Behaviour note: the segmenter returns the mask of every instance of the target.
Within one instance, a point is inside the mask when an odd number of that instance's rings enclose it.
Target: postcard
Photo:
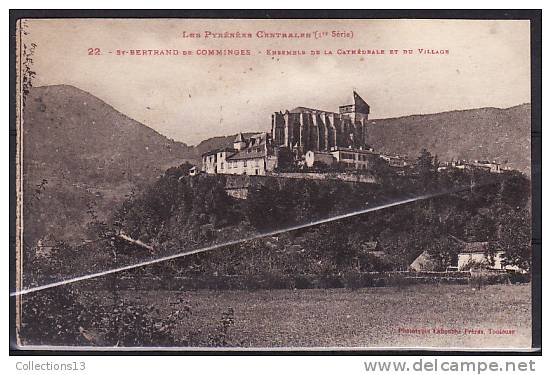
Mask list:
[[[419,19],[47,18],[26,18],[17,22],[17,281],[11,297],[16,299],[17,345],[24,349],[127,350],[131,349],[210,350],[530,350],[532,346],[532,248],[531,63],[530,20]]]

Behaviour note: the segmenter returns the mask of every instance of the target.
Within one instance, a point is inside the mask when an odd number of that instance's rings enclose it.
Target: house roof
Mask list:
[[[469,243],[464,243],[463,247],[460,251],[459,253],[464,253],[468,254],[477,253],[486,253],[488,249],[488,242],[467,242]]]
[[[248,146],[257,146],[257,145],[266,143],[267,135],[267,133],[259,133],[250,137],[247,142]]]
[[[487,250],[489,245],[488,241],[472,242],[467,242],[457,237],[450,234],[448,236],[455,241],[461,246],[461,251],[460,249],[459,253],[485,253]]]
[[[219,151],[215,150],[212,150],[208,151],[204,153],[201,155],[202,157],[216,154]]]
[[[224,152],[222,151],[229,152],[236,152],[238,151],[230,147],[223,147],[225,148],[220,148],[211,150],[204,153],[200,156],[207,156],[216,154],[219,152]]]
[[[368,150],[364,149],[348,148],[340,146],[336,146],[335,148],[334,146],[330,152],[352,152],[356,153],[363,154],[380,155],[379,154],[373,151]]]
[[[259,133],[252,136],[244,142],[247,144],[247,147],[243,149],[231,156],[226,159],[228,160],[236,160],[251,159],[262,158],[266,156],[266,150],[265,146],[267,142],[267,133]]]
[[[265,152],[264,148],[252,147],[251,148],[247,148],[238,152],[230,157],[226,158],[226,160],[236,160],[251,159],[262,158],[266,156],[266,152]]]
[[[318,151],[311,150],[307,151],[307,155],[309,153],[316,155],[324,155],[333,156],[330,152],[326,151]]]

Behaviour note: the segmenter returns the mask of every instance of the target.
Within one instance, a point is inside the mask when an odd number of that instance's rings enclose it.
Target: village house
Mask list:
[[[437,264],[431,256],[429,252],[425,250],[416,257],[410,265],[408,269],[419,272],[424,271],[433,271],[437,270]]]
[[[457,268],[458,270],[467,271],[477,268],[482,268],[494,270],[505,270],[523,272],[519,267],[511,265],[506,265],[504,261],[504,251],[491,252],[489,246],[489,242],[467,242],[450,235],[449,237],[460,245],[460,249],[458,253],[456,264],[450,264],[448,268]],[[410,269],[416,271],[434,271],[436,263],[432,260],[429,252],[426,250],[420,253],[410,265]]]
[[[482,161],[476,160],[472,163],[470,163],[470,167],[485,170],[491,173],[502,173],[501,164],[494,161]]]
[[[457,265],[459,270],[468,270],[475,265],[484,265],[489,269],[499,270],[522,271],[519,267],[511,265],[506,265],[504,261],[504,251],[498,251],[491,255],[489,253],[489,242],[471,242],[469,243],[464,243],[463,247],[458,254],[458,263]]]
[[[406,157],[397,155],[390,155],[380,154],[379,157],[388,162],[389,166],[395,168],[403,168],[411,165],[412,161],[408,160]]]
[[[335,147],[330,151],[337,163],[340,163],[351,169],[363,170],[367,170],[373,162],[373,158],[380,157],[370,149],[366,150],[360,147],[359,149]]]
[[[314,163],[322,163],[329,166],[339,163],[349,169],[367,170],[373,162],[373,158],[380,156],[372,151],[372,149],[366,150],[360,147],[358,150],[351,147],[346,148],[340,147],[333,147],[330,152],[324,151],[308,151],[305,156],[305,162],[308,167],[314,166]]]
[[[249,175],[265,175],[277,167],[277,157],[271,143],[271,136],[267,133],[259,133],[247,139],[240,133],[236,137],[233,144],[233,148],[224,148],[210,151],[202,155],[202,171],[209,174],[226,174]]]
[[[320,151],[315,151],[309,150],[305,155],[305,162],[306,166],[311,168],[317,163],[321,163],[325,165],[329,166],[333,165],[336,161],[334,157],[330,152]]]
[[[499,163],[495,161],[485,161],[475,160],[470,162],[463,160],[453,160],[446,162],[441,162],[438,167],[438,171],[448,170],[452,168],[462,170],[483,170],[487,171],[491,173],[501,173],[505,170],[508,170],[509,168],[504,167]]]

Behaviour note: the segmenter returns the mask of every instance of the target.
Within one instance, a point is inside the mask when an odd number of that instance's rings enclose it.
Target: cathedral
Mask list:
[[[272,116],[272,132],[273,147],[285,147],[301,155],[309,151],[330,151],[335,148],[346,148],[361,149],[367,145],[367,122],[370,109],[369,105],[354,90],[353,95],[353,103],[339,107],[339,113],[331,112],[308,108],[300,107],[283,112],[275,112]]]

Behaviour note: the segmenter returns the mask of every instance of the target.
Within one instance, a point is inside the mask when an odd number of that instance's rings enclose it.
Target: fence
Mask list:
[[[194,277],[170,276],[159,277],[145,276],[118,276],[115,281],[114,277],[100,279],[96,281],[85,281],[83,287],[89,289],[111,289],[116,285],[116,289],[127,290],[199,290],[203,289],[218,290],[250,290],[273,289],[304,289],[327,288],[345,288],[354,289],[366,287],[376,287],[401,286],[421,284],[451,284],[470,285],[476,282],[477,288],[482,285],[518,282],[529,282],[529,276],[505,272],[488,272],[483,275],[473,275],[468,271],[440,272],[419,272],[403,271],[381,272],[364,272],[351,271],[335,275],[287,275],[276,272],[265,272],[261,274],[247,275],[198,275]]]

